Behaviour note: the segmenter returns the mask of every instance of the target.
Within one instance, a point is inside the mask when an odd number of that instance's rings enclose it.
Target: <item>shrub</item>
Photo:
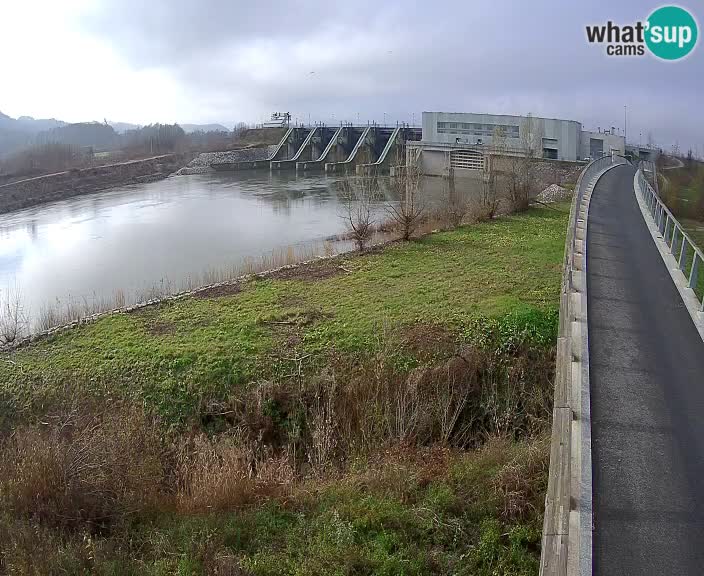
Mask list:
[[[41,425],[21,427],[3,441],[0,451],[0,497],[8,510],[18,517],[75,530],[103,531],[132,514],[144,510],[157,503],[164,476],[164,447],[155,423],[142,412],[133,408],[117,407],[98,412],[81,412],[77,409],[66,414],[47,418]]]

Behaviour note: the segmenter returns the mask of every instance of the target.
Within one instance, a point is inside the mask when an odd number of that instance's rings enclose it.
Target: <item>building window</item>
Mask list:
[[[468,123],[458,122],[437,122],[437,132],[443,134],[461,134],[473,136],[488,137],[492,137],[497,127],[502,127],[507,138],[519,138],[519,126],[513,125],[491,124]]]

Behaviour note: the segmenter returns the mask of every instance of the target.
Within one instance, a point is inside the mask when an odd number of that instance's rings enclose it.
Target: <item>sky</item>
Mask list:
[[[173,0],[0,0],[0,111],[13,116],[53,117],[70,122],[106,119],[140,124],[159,123],[262,122],[274,111],[289,111],[296,121],[420,122],[421,111],[478,112],[533,115],[581,120],[586,130],[613,126],[623,131],[625,105],[629,142],[653,140],[666,148],[675,142],[704,156],[704,41],[684,60],[669,63],[653,57],[609,57],[603,46],[587,44],[585,26],[613,21],[625,25],[642,20],[663,3],[641,0],[575,2],[552,0],[446,0],[438,3],[410,0],[303,1]],[[704,21],[704,9],[701,0],[680,2],[700,23]]]

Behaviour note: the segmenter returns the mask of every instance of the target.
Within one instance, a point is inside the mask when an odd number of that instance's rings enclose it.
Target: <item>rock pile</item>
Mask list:
[[[556,184],[551,184],[535,197],[538,202],[548,203],[561,201],[571,199],[574,191],[560,186]]]
[[[176,172],[175,175],[201,174],[213,171],[212,165],[215,164],[265,160],[272,154],[275,147],[271,146],[266,147],[241,149],[229,151],[201,153],[187,165]]]

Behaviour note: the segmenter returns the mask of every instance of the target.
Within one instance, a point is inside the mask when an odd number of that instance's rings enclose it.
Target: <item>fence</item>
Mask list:
[[[595,160],[586,166],[579,177],[571,209],[566,241],[560,302],[550,466],[545,505],[540,574],[544,576],[561,576],[591,573],[591,451],[590,446],[588,346],[586,296],[586,230],[591,193],[599,175],[613,165],[627,163],[623,157],[608,155]],[[585,392],[586,396],[584,406],[581,397]],[[583,450],[585,437],[587,441]]]
[[[650,163],[640,162],[637,175],[639,192],[649,211],[664,241],[686,279],[689,288],[693,290],[698,303],[699,310],[704,312],[704,255],[684,230],[682,226],[667,207],[648,181],[645,172],[652,171],[654,182],[658,181],[654,166]]]

